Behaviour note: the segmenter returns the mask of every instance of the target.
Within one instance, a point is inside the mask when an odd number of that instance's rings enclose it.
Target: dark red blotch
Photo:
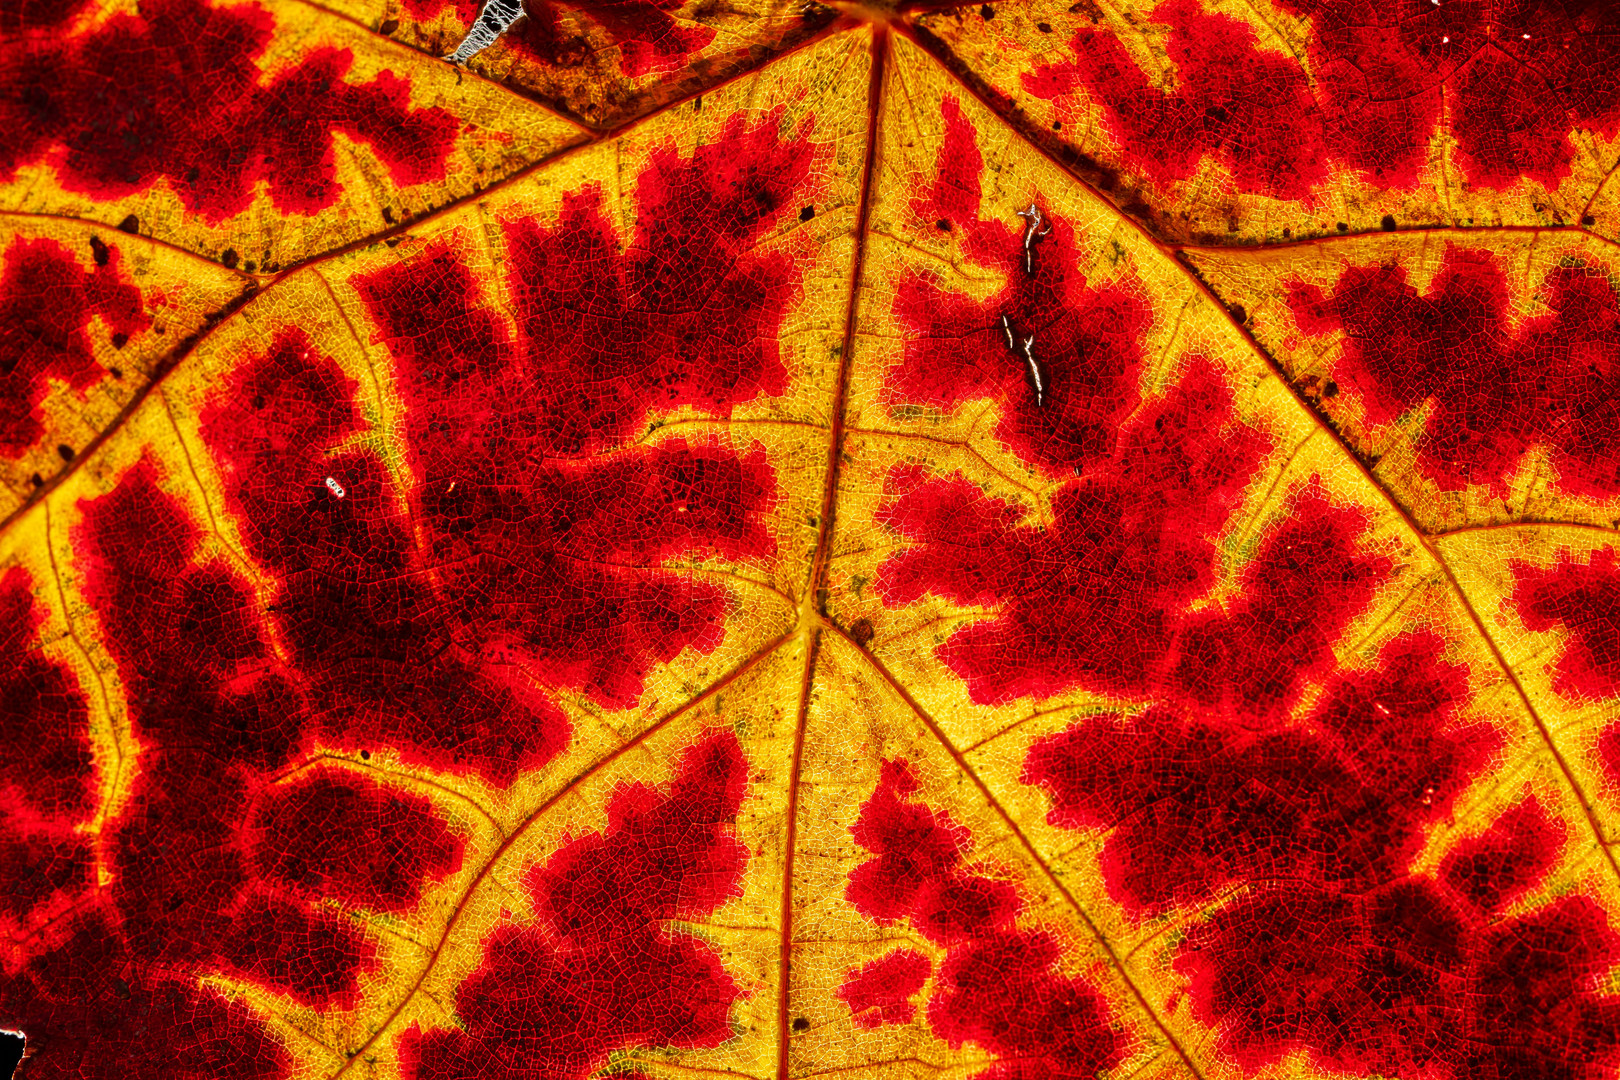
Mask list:
[[[354,751],[383,745],[443,772],[477,772],[501,784],[553,757],[569,739],[566,719],[502,654],[507,612],[468,601],[442,580],[436,590],[391,476],[373,450],[342,444],[366,430],[354,398],[358,387],[298,329],[281,331],[263,356],[238,368],[227,388],[201,415],[200,432],[223,470],[228,503],[241,520],[243,541],[258,564],[279,580],[272,616],[288,649],[324,744]],[[485,572],[511,575],[511,568]]]
[[[1602,0],[1399,0],[1282,0],[1283,7],[1310,20],[1309,81],[1299,63],[1268,41],[1264,49],[1251,22],[1208,12],[1190,0],[1164,0],[1145,19],[1170,28],[1166,49],[1174,66],[1169,89],[1154,85],[1109,30],[1082,27],[1070,42],[1074,57],[1023,75],[1023,88],[1037,98],[1054,99],[1080,90],[1103,106],[1124,162],[1157,183],[1188,179],[1207,155],[1232,172],[1239,191],[1308,202],[1335,163],[1350,167],[1381,187],[1412,188],[1428,161],[1430,141],[1445,113],[1463,173],[1473,186],[1503,190],[1524,176],[1554,189],[1569,174],[1576,149],[1570,130],[1590,131],[1607,140],[1620,130],[1620,91],[1607,73],[1620,42],[1620,12]]]
[[[322,45],[303,55],[298,63],[267,77],[259,69],[275,33],[275,19],[253,2],[215,7],[206,0],[142,0],[137,14],[118,13],[82,36],[30,35],[6,43],[0,73],[0,118],[9,135],[0,149],[0,178],[10,179],[21,166],[43,161],[53,166],[63,187],[105,200],[124,198],[165,178],[187,209],[215,224],[246,209],[260,180],[268,182],[271,201],[283,213],[309,215],[333,205],[339,196],[333,135],[338,132],[369,145],[395,185],[408,186],[441,179],[459,124],[443,108],[412,109],[409,82],[386,70],[364,85],[344,81],[354,61],[351,51]]]
[[[90,0],[9,0],[0,6],[0,34],[19,34],[27,32],[59,32],[61,28],[81,15]]]
[[[117,915],[102,905],[92,904],[76,919],[60,928],[51,948],[17,974],[0,973],[0,1002],[6,1026],[26,1032],[30,1056],[21,1074],[29,1080],[276,1080],[288,1074],[292,1061],[277,1037],[252,1015],[246,1003],[199,984],[195,977],[137,961],[119,940]]]
[[[1480,911],[1488,913],[1502,910],[1540,882],[1552,867],[1567,838],[1564,823],[1550,816],[1533,796],[1504,812],[1484,833],[1456,844],[1448,853],[1440,868],[1439,879]]]
[[[467,26],[471,25],[483,5],[483,0],[404,0],[403,8],[414,19],[425,22],[435,19],[447,8],[452,8],[460,21]]]
[[[259,877],[275,880],[294,893],[313,898],[326,897],[383,910],[408,910],[418,899],[423,882],[439,879],[461,868],[462,844],[445,830],[430,800],[395,790],[386,790],[345,770],[315,768],[264,792],[248,823],[253,865]]]
[[[1378,670],[1336,677],[1324,690],[1310,718],[1300,726],[1278,717],[1264,725],[1213,710],[1157,707],[1131,719],[1105,713],[1035,743],[1024,764],[1023,780],[1047,789],[1054,801],[1048,820],[1061,827],[1111,830],[1100,860],[1111,895],[1137,916],[1210,902],[1236,882],[1302,878],[1343,887],[1368,887],[1400,871],[1422,845],[1425,826],[1444,819],[1460,790],[1489,763],[1498,738],[1486,728],[1448,729],[1454,709],[1467,698],[1467,670],[1440,660],[1440,640],[1428,635],[1400,637],[1384,649]]]
[[[537,916],[534,924],[501,926],[485,943],[483,964],[458,986],[454,1007],[460,1028],[406,1032],[401,1045],[405,1074],[418,1080],[470,1080],[499,1075],[560,1079],[589,1077],[617,1050],[642,1047],[713,1048],[733,1037],[730,1009],[745,994],[712,947],[690,932],[670,929],[669,920],[700,920],[742,893],[741,877],[749,855],[732,826],[748,787],[747,762],[737,738],[728,729],[710,732],[680,756],[673,781],[663,791],[641,783],[619,784],[608,801],[606,830],[568,840],[550,859],[532,869],[524,879]]]
[[[151,325],[139,289],[129,283],[122,269],[122,252],[116,244],[95,248],[95,265],[87,271],[73,252],[55,240],[18,238],[6,248],[4,270],[0,277],[0,455],[19,457],[34,446],[45,433],[40,406],[53,379],[82,393],[105,377],[104,369],[98,364],[87,332],[92,319],[99,319],[109,335],[135,336]]]
[[[1191,178],[1206,156],[1231,172],[1238,190],[1286,199],[1309,199],[1313,189],[1328,176],[1328,136],[1305,73],[1291,55],[1272,49],[1260,50],[1252,24],[1230,15],[1206,12],[1195,0],[1167,0],[1151,10],[1150,22],[1171,27],[1166,47],[1175,72],[1173,90],[1161,89],[1139,68],[1114,34],[1102,29],[1081,29],[1070,42],[1074,59],[1040,67],[1021,76],[1023,88],[1037,98],[1050,100],[1081,89],[1104,106],[1110,127],[1127,163],[1159,184]]]
[[[1223,908],[1189,935],[1176,965],[1188,980],[1198,1018],[1219,1029],[1223,1051],[1248,1071],[1258,1070],[1299,1049],[1308,1050],[1316,1067],[1357,1075],[1375,1074],[1408,1078],[1532,1077],[1571,1080],[1597,1075],[1620,1062],[1620,1006],[1595,988],[1620,958],[1620,940],[1601,907],[1583,896],[1564,897],[1522,916],[1507,918],[1473,909],[1432,879],[1416,875],[1359,895],[1289,883],[1263,888]]]
[[[909,999],[921,990],[932,970],[931,960],[915,950],[898,949],[847,973],[837,996],[848,1005],[857,1025],[866,1029],[874,1029],[889,1024],[909,1024],[915,1016],[915,1006]]]
[[[955,631],[938,653],[965,680],[975,701],[992,702],[1028,695],[1045,698],[1076,685],[1123,695],[1184,700],[1227,713],[1266,717],[1286,713],[1308,681],[1331,668],[1333,642],[1366,607],[1392,567],[1388,557],[1359,550],[1368,522],[1359,510],[1334,505],[1314,481],[1296,490],[1237,581],[1242,591],[1222,604],[1191,609],[1214,586],[1220,568],[1215,543],[1268,447],[1266,438],[1232,418],[1230,390],[1206,361],[1194,357],[1175,389],[1141,409],[1119,434],[1115,452],[1053,494],[1051,523],[1025,526],[1018,510],[960,478],[939,479],[902,469],[889,478],[894,497],[880,511],[878,521],[912,543],[881,566],[877,585],[887,605],[900,605],[932,593],[964,606],[990,606],[995,614]]]
[[[684,405],[724,418],[735,404],[782,392],[787,377],[777,337],[800,292],[800,271],[791,253],[753,250],[796,205],[814,153],[805,133],[784,142],[775,115],[749,126],[739,115],[689,159],[659,148],[637,182],[639,223],[623,252],[594,187],[566,195],[554,226],[520,218],[506,222],[507,286],[519,328],[515,342],[467,268],[445,247],[354,281],[395,362],[429,559],[447,598],[436,618],[446,626],[478,625],[496,611],[510,638],[504,644],[549,685],[580,688],[605,705],[622,707],[638,700],[652,664],[667,662],[687,647],[708,653],[720,644],[730,603],[726,590],[659,568],[665,560],[701,554],[763,563],[776,553],[767,522],[776,500],[775,473],[757,442],[741,454],[717,439],[631,446],[652,416]]]
[[[1510,563],[1514,580],[1513,592],[1503,606],[1514,608],[1528,631],[1541,633],[1561,628],[1566,634],[1562,650],[1552,665],[1554,690],[1572,700],[1599,700],[1620,697],[1620,558],[1613,546],[1604,546],[1579,559],[1565,548],[1551,566],[1543,567],[1521,562]]]
[[[1611,280],[1593,268],[1563,265],[1545,274],[1536,293],[1541,313],[1523,319],[1515,329],[1505,272],[1493,251],[1449,246],[1429,290],[1420,295],[1399,263],[1346,267],[1329,295],[1314,285],[1292,285],[1288,299],[1300,329],[1311,337],[1342,330],[1346,340],[1332,373],[1339,386],[1357,392],[1370,425],[1383,425],[1428,402],[1433,406],[1417,444],[1421,470],[1445,491],[1480,485],[1503,497],[1531,447],[1550,446],[1559,488],[1576,495],[1605,500],[1620,491],[1620,299]]]
[[[1132,1041],[1110,1024],[1111,1009],[1090,984],[1057,973],[1064,949],[1059,939],[1044,929],[1018,929],[1014,922],[1023,904],[1013,883],[973,873],[962,862],[973,843],[969,832],[947,814],[912,800],[917,782],[905,762],[885,762],[882,777],[851,830],[858,844],[876,856],[851,872],[844,896],[860,913],[884,925],[908,919],[916,930],[947,950],[928,1003],[927,1018],[932,1031],[955,1049],[971,1042],[1002,1059],[976,1076],[990,1080],[1035,1080],[1042,1077],[1090,1078],[1124,1060]],[[911,1007],[907,1001],[928,975],[928,960],[902,950],[863,969],[841,992],[866,1028],[909,1019]]]
[[[27,570],[16,566],[0,574],[0,736],[11,751],[5,775],[0,778],[0,864],[7,868],[0,889],[0,927],[20,939],[49,917],[58,914],[92,882],[94,870],[91,838],[77,828],[89,821],[97,798],[96,775],[89,737],[89,713],[84,693],[70,669],[41,655],[39,637],[45,616],[34,598],[35,582]]]
[[[715,38],[716,29],[672,16],[685,5],[685,0],[587,0],[567,6],[599,24],[620,47],[620,71],[630,78],[678,71]],[[577,58],[585,45],[565,33],[558,17],[564,6],[545,0],[534,0],[526,24],[517,28],[517,46],[544,62],[564,64]]]
[[[1579,559],[1566,549],[1560,551],[1553,565],[1544,567],[1522,562],[1511,563],[1515,589],[1502,606],[1515,610],[1527,630],[1540,633],[1560,628],[1566,634],[1560,654],[1551,665],[1554,691],[1576,703],[1620,698],[1620,560],[1613,546],[1604,546]],[[1610,722],[1598,736],[1596,758],[1610,789],[1620,789],[1620,722]]]
[[[1620,939],[1595,903],[1575,895],[1511,919],[1502,911],[1540,884],[1566,842],[1566,828],[1532,796],[1506,811],[1483,833],[1453,845],[1435,877],[1411,872],[1431,828],[1447,819],[1461,791],[1495,764],[1501,736],[1491,722],[1462,724],[1456,714],[1469,700],[1467,669],[1442,659],[1439,639],[1420,632],[1387,644],[1375,670],[1341,674],[1326,685],[1309,717],[1257,726],[1210,711],[1154,707],[1135,717],[1098,715],[1034,743],[1022,777],[1052,794],[1051,822],[1067,829],[1108,830],[1100,863],[1110,895],[1136,916],[1214,906],[1178,948],[1174,967],[1186,978],[1197,1018],[1216,1032],[1223,1055],[1251,1073],[1303,1050],[1317,1068],[1354,1075],[1430,1078],[1587,1077],[1589,1068],[1620,1063],[1620,1002],[1596,992],[1596,978],[1620,960]]]

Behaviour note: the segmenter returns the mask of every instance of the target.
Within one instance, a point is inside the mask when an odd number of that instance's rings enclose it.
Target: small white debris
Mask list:
[[[1027,227],[1023,242],[1027,275],[1033,273],[1033,245],[1035,240],[1051,232],[1051,223],[1044,218],[1036,204],[1032,202],[1028,208],[1017,212],[1018,216],[1027,220]]]
[[[1038,407],[1042,406],[1044,401],[1044,387],[1038,363],[1033,356],[1032,349],[1035,338],[1032,334],[1023,340],[1022,349],[1033,383],[1035,394],[1035,402]]]
[[[346,490],[334,477],[328,476],[325,479],[325,485],[337,498],[341,499],[346,496]]]
[[[453,52],[446,55],[444,59],[459,66],[495,42],[524,13],[521,0],[486,0],[482,9],[464,38]]]
[[[1009,350],[1016,350],[1016,345],[1009,317],[1004,314],[1001,319],[1003,330]]]

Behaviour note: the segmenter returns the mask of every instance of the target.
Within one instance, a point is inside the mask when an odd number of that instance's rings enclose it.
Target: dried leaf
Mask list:
[[[361,1078],[811,1076],[1596,1078],[1620,1068],[1620,874],[1609,842],[1620,813],[1620,475],[1613,464],[1620,312],[1605,195],[1620,115],[1607,75],[1609,9],[1424,1],[1397,16],[1355,0],[940,7],[533,2],[499,37],[446,62],[480,14],[473,3],[268,0],[81,0],[0,11],[0,113],[17,135],[0,156],[0,515],[0,727],[16,751],[0,790],[0,1026],[27,1033],[24,1078]]]

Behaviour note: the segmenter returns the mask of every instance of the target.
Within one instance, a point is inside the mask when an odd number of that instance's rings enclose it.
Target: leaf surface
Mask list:
[[[1346,3],[922,6],[540,4],[463,68],[441,63],[479,13],[461,3],[10,4],[2,81],[25,88],[0,193],[0,479],[0,720],[18,753],[0,788],[0,1024],[28,1034],[22,1077],[915,1077],[1605,1077],[1620,1067],[1614,818],[1620,811],[1620,585],[1613,436],[1617,304],[1603,198],[1616,133],[1606,85],[1588,75],[1609,34],[1605,10],[1427,5],[1397,22]]]

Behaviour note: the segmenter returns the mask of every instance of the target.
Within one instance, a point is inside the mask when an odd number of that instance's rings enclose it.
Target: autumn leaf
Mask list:
[[[0,724],[14,750],[0,793],[0,1026],[26,1035],[25,1078],[986,1077],[1593,1079],[1620,1071],[1620,583],[1619,278],[1610,177],[1620,156],[1620,101],[1607,74],[1618,25],[1606,5],[1338,0],[979,6],[532,0],[512,23],[462,0],[145,0],[12,3],[0,9],[0,386]]]

